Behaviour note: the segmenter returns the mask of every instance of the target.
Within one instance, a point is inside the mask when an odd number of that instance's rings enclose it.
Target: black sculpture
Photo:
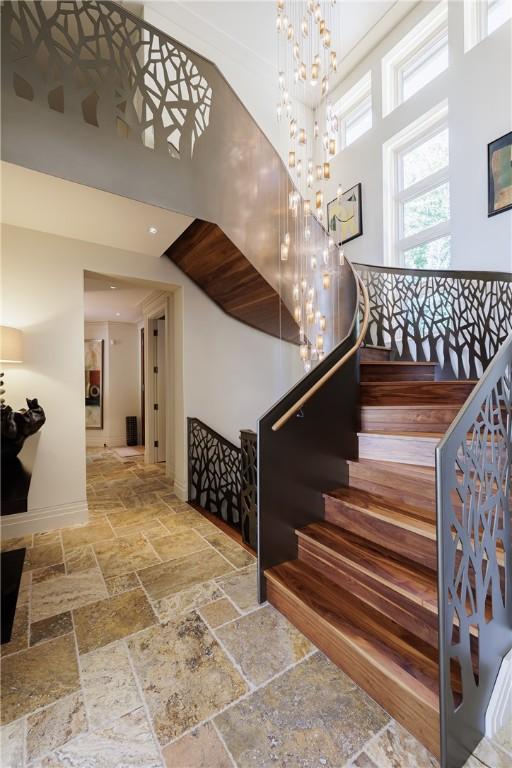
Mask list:
[[[43,409],[38,403],[37,398],[31,399],[26,400],[28,408],[15,411],[8,405],[2,404],[1,409],[1,453],[2,461],[15,458],[21,450],[26,439],[31,435],[38,431],[46,421],[46,417]]]

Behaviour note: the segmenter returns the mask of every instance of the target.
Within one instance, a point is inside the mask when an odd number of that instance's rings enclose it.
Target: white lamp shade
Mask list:
[[[22,332],[18,329],[7,326],[0,326],[0,362],[15,363],[20,363],[23,359],[23,347]]]

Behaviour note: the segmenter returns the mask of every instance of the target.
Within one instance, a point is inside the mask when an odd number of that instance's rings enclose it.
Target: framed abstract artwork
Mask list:
[[[492,216],[505,211],[512,209],[512,132],[510,132],[488,144],[488,216]]]
[[[363,234],[362,215],[362,197],[361,182],[354,186],[342,194],[340,199],[336,198],[328,203],[328,231],[333,237],[337,244],[347,243]]]
[[[103,429],[103,373],[104,351],[104,340],[85,340],[85,397],[86,429]]]

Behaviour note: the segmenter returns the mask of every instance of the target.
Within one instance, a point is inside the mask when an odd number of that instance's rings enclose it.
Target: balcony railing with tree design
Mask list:
[[[438,362],[441,377],[445,379],[475,379],[480,377],[512,329],[512,273],[417,270],[354,264],[367,286],[370,302],[370,320],[366,338],[366,344],[390,346],[393,359]]]

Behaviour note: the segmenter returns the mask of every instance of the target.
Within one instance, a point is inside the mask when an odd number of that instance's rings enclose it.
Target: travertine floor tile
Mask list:
[[[205,525],[205,522],[208,522],[205,517],[195,510],[189,508],[185,510],[175,511],[173,507],[165,514],[158,515],[160,520],[171,533],[178,528],[183,528],[194,529]]]
[[[206,723],[163,749],[164,760],[167,768],[233,768],[232,762],[214,727],[210,723]]]
[[[79,682],[75,645],[72,635],[66,635],[2,659],[1,666],[2,724],[7,723],[35,710],[51,703],[66,695],[78,690]]]
[[[206,536],[207,541],[218,551],[236,568],[242,568],[255,563],[256,559],[255,557],[225,534],[216,532],[218,533]]]
[[[252,610],[258,607],[257,588],[257,577],[255,565],[216,580],[223,590],[233,601],[242,612]]]
[[[61,576],[46,582],[32,585],[31,620],[35,622],[97,600],[107,596],[107,591],[104,582],[98,567],[90,570]]]
[[[204,620],[213,628],[219,627],[227,622],[231,621],[240,616],[239,612],[227,598],[223,598],[203,606],[200,610],[200,613]]]
[[[87,653],[115,641],[146,628],[156,622],[156,617],[142,589],[138,588],[85,606],[73,611],[76,634],[80,654]]]
[[[105,579],[105,581],[109,595],[111,596],[139,587],[140,583],[135,573],[129,573],[120,576],[116,576]]]
[[[26,739],[27,761],[33,761],[48,752],[61,746],[87,730],[87,720],[83,700],[81,693],[75,693],[60,700],[27,718],[27,734]]]
[[[129,536],[138,533],[143,533],[149,541],[150,540],[169,534],[167,530],[159,520],[160,519],[152,517],[148,520],[144,519],[137,523],[130,525],[115,527],[115,533],[117,537]]]
[[[415,738],[396,723],[391,723],[389,727],[365,746],[363,753],[351,763],[351,768],[373,768],[374,764],[378,768],[439,768],[438,762]]]
[[[0,740],[1,760],[2,768],[19,768],[24,765],[25,718],[23,718],[0,728]]]
[[[271,606],[268,605],[216,630],[216,635],[231,654],[249,680],[255,685],[259,685],[301,659],[315,647],[291,624]]]
[[[72,549],[68,549],[65,554],[65,568],[67,573],[76,573],[86,571],[98,567],[92,546],[91,544],[77,547]]]
[[[83,655],[80,660],[82,673],[82,681],[85,699],[90,721],[91,728],[100,728],[102,724],[125,714],[140,706],[141,704],[135,680],[133,675],[126,647],[120,642]]]
[[[64,563],[60,563],[58,564],[36,569],[31,572],[32,578],[32,584],[40,584],[44,582],[49,581],[54,578],[65,575],[66,572]]]
[[[70,611],[67,611],[33,623],[30,625],[30,645],[32,646],[44,641],[69,633],[73,630],[71,615]]]
[[[60,541],[56,543],[39,545],[26,550],[24,565],[24,570],[33,570],[57,564],[63,562],[63,553]]]
[[[105,578],[123,575],[159,563],[160,559],[151,545],[142,533],[137,533],[132,535],[95,544],[94,549],[101,569]]]
[[[318,652],[215,718],[215,722],[237,764],[246,768],[307,768],[324,765],[339,768],[385,725],[390,718],[345,675]]]
[[[165,561],[188,555],[209,547],[204,539],[193,530],[189,530],[185,529],[178,529],[171,534],[167,530],[165,536],[153,540],[152,544],[162,560]]]
[[[70,549],[104,540],[113,538],[114,534],[110,525],[105,522],[98,522],[79,527],[63,529],[62,534],[63,544],[66,551]]]
[[[52,531],[34,534],[34,546],[46,544],[51,544],[60,543],[60,530],[55,530],[57,531]]]
[[[201,556],[191,555],[173,560],[139,571],[138,575],[142,583],[152,600],[157,600],[188,588],[192,586],[212,579],[233,570],[227,561],[212,549],[206,549],[201,552]]]
[[[7,539],[2,540],[0,547],[1,551],[8,551],[17,549],[26,548],[32,547],[33,543],[33,535],[29,533],[29,535]]]
[[[139,709],[124,716],[107,727],[83,735],[56,750],[51,756],[36,764],[33,768],[162,768],[162,762],[143,709]]]
[[[222,598],[223,594],[219,587],[214,581],[201,583],[168,597],[156,601],[153,606],[161,622],[165,622],[176,619],[181,615],[215,600]]]
[[[246,685],[197,613],[193,612],[174,622],[152,628],[128,640],[128,647],[145,697],[156,734],[161,744],[165,744],[201,721],[208,718],[245,693]]]

